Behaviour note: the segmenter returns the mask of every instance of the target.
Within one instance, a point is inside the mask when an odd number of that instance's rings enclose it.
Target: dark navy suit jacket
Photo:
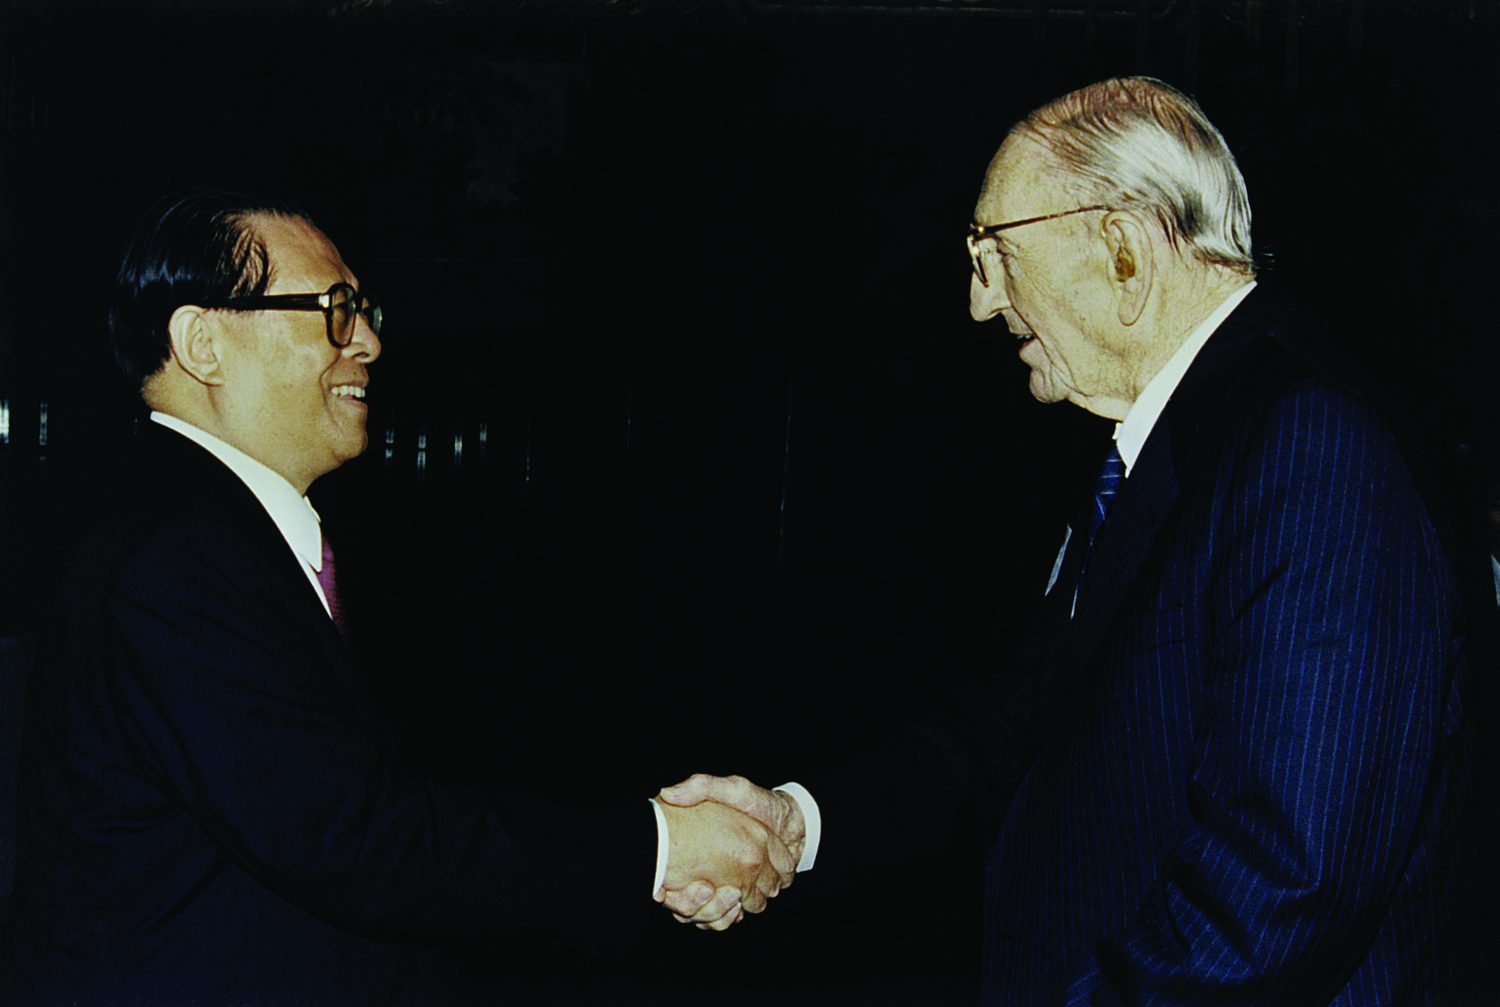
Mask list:
[[[54,621],[34,676],[24,734],[15,1003],[269,1004],[430,1003],[438,995],[421,942],[566,922],[584,905],[598,922],[632,929],[651,908],[645,890],[656,846],[651,812],[644,799],[576,815],[511,796],[436,786],[413,777],[401,765],[367,700],[357,668],[286,542],[251,492],[221,463],[189,440],[153,424],[136,439],[118,482],[106,482],[110,511],[69,560]]]
[[[982,982],[986,1004],[1446,1004],[1459,994],[1460,946],[1453,929],[1457,814],[1467,769],[1463,642],[1448,562],[1393,438],[1365,404],[1302,358],[1270,296],[1258,288],[1205,345],[1153,429],[1090,554],[1073,618],[1068,615],[1087,526],[1076,527],[1057,587],[1046,601],[1019,688],[1010,677],[959,724],[932,726],[905,747],[899,786],[884,793],[838,780],[816,788],[828,832],[818,869],[865,860],[880,836],[919,845],[922,833],[956,828],[965,804],[989,821]],[[916,811],[892,831],[891,809],[912,806]]]

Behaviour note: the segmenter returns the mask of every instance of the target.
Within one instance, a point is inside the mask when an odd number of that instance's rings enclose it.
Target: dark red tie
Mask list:
[[[334,558],[332,549],[326,534],[322,538],[322,567],[318,574],[318,581],[323,590],[333,622],[341,637],[348,639],[347,628],[344,621],[338,597]]]

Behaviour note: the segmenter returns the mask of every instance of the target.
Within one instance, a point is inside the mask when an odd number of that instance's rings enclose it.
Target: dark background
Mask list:
[[[113,376],[102,322],[120,242],[148,202],[166,191],[206,184],[276,192],[304,204],[386,306],[385,354],[373,370],[370,452],[313,490],[337,541],[368,664],[411,762],[437,777],[591,796],[640,794],[699,770],[742,773],[769,785],[860,747],[978,675],[998,673],[1044,582],[1070,496],[1089,479],[1108,426],[1076,410],[1036,405],[1003,325],[968,321],[963,233],[989,156],[1017,117],[1061,92],[1113,73],[1152,73],[1196,95],[1238,156],[1250,187],[1263,279],[1292,290],[1328,320],[1327,339],[1367,369],[1466,562],[1482,562],[1472,519],[1493,436],[1496,99],[1500,94],[1500,6],[1491,0],[1110,0],[823,4],[684,0],[143,2],[9,0],[0,30],[0,639],[18,655],[37,630],[52,561],[98,465],[141,417]],[[673,985],[724,1002],[968,1003],[976,987],[978,866],[958,855],[899,864],[858,892],[819,890],[817,871],[730,935],[701,934],[658,915],[641,944],[609,948],[576,936],[519,935],[469,951],[478,993],[545,1002],[671,1002]],[[17,704],[8,692],[0,727],[13,745]]]

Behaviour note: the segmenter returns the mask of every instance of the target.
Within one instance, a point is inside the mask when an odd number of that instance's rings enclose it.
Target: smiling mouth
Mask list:
[[[366,390],[364,387],[355,385],[338,385],[331,388],[331,393],[334,397],[353,400],[363,402],[366,396]]]

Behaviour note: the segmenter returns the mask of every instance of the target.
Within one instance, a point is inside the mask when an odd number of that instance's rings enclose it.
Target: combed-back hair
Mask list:
[[[273,278],[264,243],[251,226],[250,218],[260,215],[310,219],[299,208],[280,200],[227,191],[199,190],[161,198],[148,209],[130,238],[121,261],[109,315],[109,329],[116,362],[126,378],[139,387],[146,378],[160,370],[170,356],[169,320],[176,309],[182,305],[215,303],[231,297],[263,295]]]
[[[1253,276],[1251,212],[1244,179],[1222,135],[1194,100],[1161,81],[1142,76],[1103,80],[1058,98],[1032,112],[1016,127],[1049,148],[1084,202],[1145,211],[1154,217],[1175,249],[1188,252],[1200,261]]]

